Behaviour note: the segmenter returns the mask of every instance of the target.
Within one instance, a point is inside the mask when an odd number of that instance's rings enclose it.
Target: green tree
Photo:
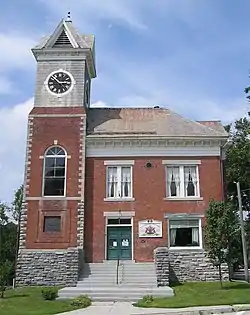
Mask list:
[[[228,144],[226,148],[226,160],[225,164],[226,172],[227,192],[229,197],[232,197],[235,203],[235,206],[237,206],[237,190],[235,182],[239,181],[240,183],[242,192],[247,191],[250,187],[250,111],[246,117],[241,118],[235,121],[234,125],[230,129],[230,136]],[[244,210],[250,211],[250,205],[248,193],[246,197],[242,199],[243,205]]]
[[[21,185],[15,192],[14,199],[12,203],[12,207],[11,211],[13,219],[17,222],[21,221],[20,220],[21,211],[22,207],[23,197],[23,185]]]
[[[12,214],[12,218],[17,222],[16,237],[16,241],[15,262],[15,270],[16,270],[19,247],[20,231],[20,226],[21,214],[23,198],[23,185],[21,185],[17,191],[15,191],[14,199],[12,203],[12,208],[11,210]]]
[[[13,267],[11,263],[12,262],[7,261],[3,261],[5,262],[0,263],[0,298],[4,298],[4,293],[8,285],[9,279],[11,275]]]
[[[209,204],[206,215],[205,239],[208,256],[215,267],[216,266],[219,270],[220,282],[222,287],[222,274],[221,267],[222,263],[227,263],[230,271],[232,268],[232,266],[237,256],[237,247],[236,245],[239,239],[239,221],[238,217],[237,212],[232,202],[220,202],[212,200]]]
[[[14,265],[16,254],[16,243],[17,227],[15,223],[11,221],[8,215],[10,211],[10,207],[4,203],[0,203],[0,254],[1,280],[3,284],[7,281],[9,285],[14,275]],[[8,278],[6,279],[6,274]]]

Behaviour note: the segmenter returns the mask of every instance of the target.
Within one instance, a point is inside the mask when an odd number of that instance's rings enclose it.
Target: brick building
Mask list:
[[[20,247],[17,268],[17,283],[32,283],[75,284],[84,262],[102,262],[108,260],[129,260],[137,262],[154,262],[154,250],[159,247],[168,247],[170,261],[179,278],[194,279],[199,269],[199,279],[203,279],[206,270],[208,278],[215,274],[213,267],[208,263],[204,249],[203,228],[205,211],[211,198],[223,200],[222,148],[228,137],[220,121],[194,121],[184,118],[168,109],[158,107],[146,108],[90,108],[91,80],[96,77],[95,56],[95,43],[93,35],[82,35],[76,30],[71,21],[62,20],[51,36],[43,39],[32,51],[37,61],[37,77],[34,104],[28,118],[27,148],[25,169],[24,196],[21,224]]]

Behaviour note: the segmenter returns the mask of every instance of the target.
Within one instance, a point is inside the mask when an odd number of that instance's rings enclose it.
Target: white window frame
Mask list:
[[[202,162],[199,160],[165,160],[161,162],[165,165],[166,190],[166,199],[171,200],[203,200],[203,199],[200,195],[200,183],[199,170],[199,166]],[[196,167],[197,188],[196,186],[197,194],[194,196],[186,196],[185,190],[185,179],[184,168],[189,166]],[[171,166],[175,167],[179,167],[180,183],[180,192],[179,196],[170,196],[168,177],[168,169],[172,167]]]
[[[63,147],[56,144],[53,145],[48,148],[47,148],[43,156],[43,166],[42,190],[42,197],[47,198],[59,198],[66,197],[67,185],[67,161],[69,157],[71,156],[67,155],[67,152]],[[58,157],[64,157],[65,159],[65,170],[64,187],[64,194],[62,195],[56,195],[54,196],[50,195],[46,195],[44,194],[45,186],[45,171],[46,157],[55,157],[53,156],[47,156],[47,152],[54,147],[58,147],[63,150],[65,154],[60,156],[58,154]]]
[[[169,217],[168,220],[168,248],[171,250],[194,250],[199,249],[199,250],[203,249],[203,244],[202,225],[202,218],[200,217],[192,217],[186,216],[188,217],[181,217],[183,218],[177,217]],[[172,221],[179,220],[177,221],[186,220],[198,220],[199,222],[199,246],[179,246],[172,246],[171,248],[170,241],[170,223],[171,219]]]
[[[116,161],[113,160],[109,161],[104,161],[104,165],[106,166],[106,197],[103,199],[106,201],[132,201],[134,200],[133,195],[133,169],[134,161],[128,160],[130,161],[124,161],[126,160],[120,161]],[[121,177],[121,173],[122,167],[130,167],[131,181],[131,196],[127,197],[109,197],[108,194],[108,168],[110,168],[111,167],[116,167],[118,171],[117,172],[118,181],[117,179],[118,187],[118,191],[121,191],[121,182],[122,184]]]

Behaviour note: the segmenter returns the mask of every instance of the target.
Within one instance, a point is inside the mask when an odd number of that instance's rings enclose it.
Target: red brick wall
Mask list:
[[[153,251],[155,247],[167,245],[167,224],[164,218],[164,213],[196,213],[203,214],[211,198],[218,200],[222,200],[222,186],[220,165],[220,161],[219,157],[206,157],[208,158],[195,157],[189,158],[202,160],[199,166],[200,190],[203,201],[171,201],[163,200],[166,196],[165,169],[165,165],[162,164],[162,160],[166,160],[166,157],[140,158],[129,157],[125,160],[134,160],[133,171],[133,196],[136,201],[128,202],[110,202],[104,201],[106,194],[106,167],[103,162],[109,158],[87,158],[86,162],[85,219],[85,250],[87,261],[100,262],[105,258],[105,219],[103,215],[103,211],[135,211],[135,215],[133,223],[134,253],[134,259],[137,261],[149,261],[153,260]],[[163,238],[138,238],[138,221],[146,219],[151,219],[163,221]],[[149,161],[152,163],[153,167],[149,169],[144,166]],[[180,160],[180,157],[171,157],[171,160],[176,159]],[[114,158],[116,160],[121,158]]]
[[[81,140],[80,137],[80,132],[81,116],[69,117],[33,117],[33,131],[29,178],[29,189],[26,197],[40,198],[40,200],[28,200],[27,232],[26,241],[26,248],[58,249],[76,246],[77,216],[77,200],[53,200],[46,198],[41,199],[42,195],[42,186],[43,166],[44,160],[39,157],[44,155],[45,150],[54,144],[54,140],[57,140],[59,145],[63,147],[71,157],[67,162],[67,170],[66,197],[79,197],[78,189],[79,169],[79,153]],[[55,114],[62,114],[66,115],[75,114],[84,116],[84,108],[34,108],[29,115],[44,114],[48,115]],[[43,219],[45,215],[54,216],[52,215],[61,216],[61,232],[53,233],[47,233],[43,232]]]

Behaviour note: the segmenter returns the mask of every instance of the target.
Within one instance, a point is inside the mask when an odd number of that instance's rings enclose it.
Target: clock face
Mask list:
[[[55,72],[50,75],[47,81],[47,86],[48,90],[54,94],[59,95],[65,94],[67,92],[71,89],[72,85],[72,78],[70,74],[64,71],[60,71],[62,70]]]

